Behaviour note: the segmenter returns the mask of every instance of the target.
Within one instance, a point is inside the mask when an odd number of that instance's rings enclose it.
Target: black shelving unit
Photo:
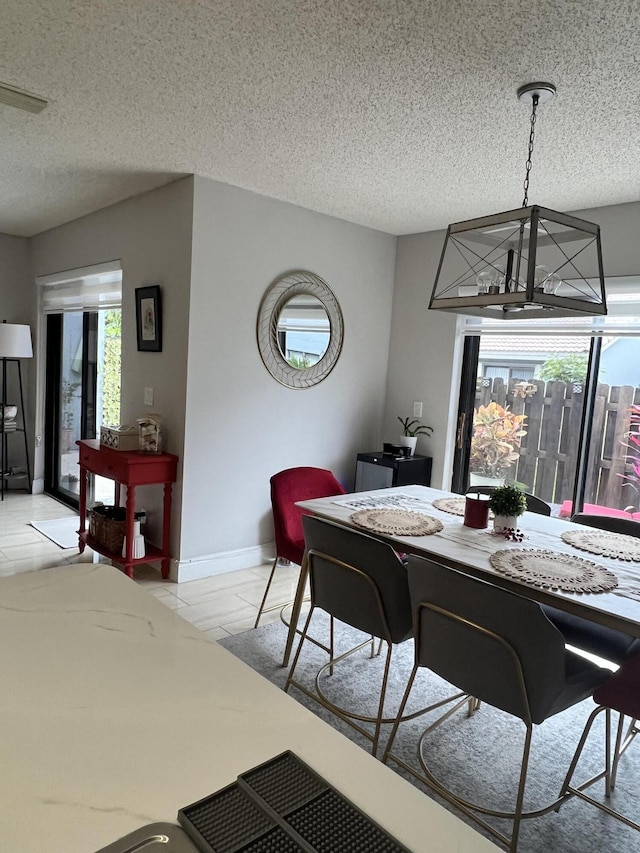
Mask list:
[[[4,501],[4,494],[8,487],[10,481],[27,480],[27,489],[30,493],[32,484],[26,427],[23,386],[22,381],[20,360],[16,358],[2,358],[2,398],[0,412],[0,433],[2,437],[0,444],[0,500]],[[11,420],[5,421],[5,408],[8,404],[6,399],[7,385],[7,365],[11,363],[15,364],[17,368],[20,401],[15,421]],[[24,446],[24,464],[10,466],[10,460],[15,459],[13,446],[10,449],[9,435],[21,435]],[[19,414],[21,421],[16,420]],[[17,443],[16,439],[11,443]]]

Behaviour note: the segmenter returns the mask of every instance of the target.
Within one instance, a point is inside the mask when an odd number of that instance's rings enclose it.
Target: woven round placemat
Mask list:
[[[454,498],[442,498],[436,499],[432,502],[433,506],[442,511],[459,516],[464,516],[465,510],[465,497],[456,497]]]
[[[561,537],[563,541],[579,549],[603,556],[615,558],[620,560],[640,562],[640,539],[632,536],[605,531],[574,530],[563,532]]]
[[[466,501],[465,497],[455,497],[453,498],[440,498],[432,501],[433,506],[438,509],[445,512],[462,517],[464,516],[465,512]],[[490,510],[489,517],[492,518],[493,514]]]
[[[496,552],[490,556],[491,565],[500,573],[536,587],[580,593],[594,593],[608,591],[616,587],[619,582],[614,574],[592,562],[576,556],[546,550],[526,549],[511,549]]]
[[[421,513],[406,510],[394,509],[370,509],[359,511],[351,515],[351,521],[358,526],[374,532],[392,535],[420,536],[433,534],[443,529],[443,524],[437,519]]]

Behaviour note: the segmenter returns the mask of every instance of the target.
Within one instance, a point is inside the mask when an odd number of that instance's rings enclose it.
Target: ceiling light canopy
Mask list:
[[[48,101],[44,98],[9,85],[4,83],[0,83],[0,103],[34,113],[39,113],[48,105]]]
[[[555,96],[555,87],[549,83],[531,83],[518,90],[518,100],[531,104],[531,123],[522,208],[452,224],[448,228],[429,307],[469,315],[507,319],[603,315],[607,313],[599,226],[573,216],[527,203],[534,142],[537,107]]]

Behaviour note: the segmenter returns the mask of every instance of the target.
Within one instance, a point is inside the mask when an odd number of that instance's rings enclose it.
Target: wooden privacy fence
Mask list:
[[[559,503],[572,499],[585,391],[584,383],[534,380],[526,383],[513,383],[509,389],[502,378],[481,378],[477,383],[475,407],[494,402],[507,407],[515,414],[526,414],[526,434],[522,439],[518,463],[509,471],[509,478],[525,485],[526,489],[549,503]],[[627,449],[624,445],[630,422],[629,410],[632,404],[640,405],[640,387],[599,385],[593,415],[591,438],[588,455],[585,502],[623,509],[633,505],[637,511],[640,498],[621,475],[630,473],[631,469],[627,462]]]

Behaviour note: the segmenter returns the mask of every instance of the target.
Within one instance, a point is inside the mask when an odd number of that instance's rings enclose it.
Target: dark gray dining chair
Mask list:
[[[392,724],[396,717],[384,718],[384,707],[393,647],[412,637],[412,616],[406,567],[391,546],[364,533],[312,516],[304,516],[302,520],[308,561],[311,605],[284,689],[295,687],[349,724],[372,742],[372,754],[376,754],[382,724]],[[331,674],[335,665],[371,643],[371,656],[374,656],[374,637],[386,642],[387,650],[376,716],[364,714],[357,709],[346,708],[329,699],[320,681],[327,671]],[[330,630],[329,644],[323,647],[328,655],[328,662],[319,670],[315,679],[315,691],[296,679],[295,674],[306,641],[319,645],[318,640],[308,636],[310,622],[317,608],[325,611],[334,619],[360,630],[371,638],[336,657],[333,630]],[[362,726],[363,722],[373,724],[373,733]]]
[[[607,531],[636,537],[640,537],[640,521],[630,518],[584,513],[575,513],[570,520],[574,523],[590,526]]]
[[[546,615],[563,634],[568,644],[619,665],[630,656],[640,652],[640,639],[620,631],[602,626],[585,619],[549,606],[543,605],[543,609]],[[630,519],[583,513],[577,513],[571,518],[572,522],[616,533],[640,537],[640,522]]]
[[[527,505],[527,511],[542,515],[551,516],[551,506],[541,499],[536,496],[529,493],[524,493]],[[477,486],[468,488],[466,494],[482,494],[491,495],[495,490],[495,486]]]
[[[516,852],[521,819],[539,816],[558,806],[558,799],[537,811],[524,812],[523,805],[533,726],[587,698],[612,674],[566,649],[562,635],[548,620],[537,603],[421,557],[410,556],[408,560],[408,578],[414,618],[415,662],[383,756],[385,762],[390,758],[427,785],[509,847],[512,853]],[[466,694],[521,719],[526,730],[515,808],[513,812],[498,811],[470,801],[455,793],[435,776],[428,766],[424,753],[425,737],[451,715],[450,710],[426,729],[419,741],[420,773],[391,751],[419,667],[426,667]],[[483,815],[513,819],[513,826],[510,838],[487,822]]]

